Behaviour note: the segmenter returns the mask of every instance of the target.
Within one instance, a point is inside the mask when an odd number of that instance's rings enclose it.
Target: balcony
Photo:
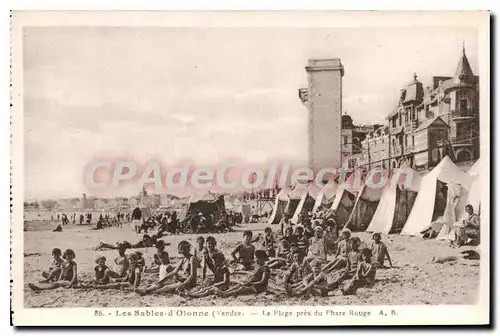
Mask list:
[[[477,115],[473,109],[463,109],[459,110],[455,110],[451,111],[451,118],[455,121],[470,121],[474,120],[477,116]]]
[[[404,149],[404,153],[407,154],[412,153],[414,150],[414,146],[406,146]]]
[[[454,147],[466,147],[474,145],[474,143],[473,139],[467,138],[456,138],[456,137],[450,139],[451,143]]]
[[[304,105],[307,105],[308,101],[308,88],[301,88],[297,90],[299,91],[298,92],[299,98]]]
[[[402,154],[402,148],[399,146],[397,146],[392,148],[392,156],[401,156]]]
[[[405,132],[410,132],[416,130],[418,128],[419,124],[417,120],[411,120],[413,121],[409,121],[404,124],[404,128]]]

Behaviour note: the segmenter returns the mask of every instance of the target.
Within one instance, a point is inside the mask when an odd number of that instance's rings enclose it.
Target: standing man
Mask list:
[[[140,208],[138,207],[137,207],[133,210],[132,215],[132,225],[133,225],[136,232],[136,233],[140,233],[141,232],[142,220],[142,212]]]

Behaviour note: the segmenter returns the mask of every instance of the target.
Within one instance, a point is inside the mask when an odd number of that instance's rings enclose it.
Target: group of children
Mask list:
[[[175,265],[165,249],[166,243],[162,240],[157,240],[154,245],[156,249],[151,266],[146,267],[146,263],[142,253],[137,251],[126,254],[128,248],[140,248],[124,242],[117,244],[118,255],[114,260],[114,271],[108,266],[106,258],[102,256],[95,258],[94,281],[78,281],[74,252],[69,249],[62,253],[58,248],[52,251],[53,261],[48,271],[42,273],[43,280],[37,285],[30,283],[29,287],[34,290],[47,290],[62,287],[72,287],[101,289],[120,288],[133,290],[140,295],[174,293],[186,297],[197,298],[213,295],[221,297],[254,294],[269,291],[290,296],[311,295],[327,296],[328,292],[339,289],[346,295],[355,293],[357,288],[371,285],[374,281],[377,268],[384,267],[385,258],[392,264],[386,245],[382,243],[380,234],[373,234],[373,244],[360,250],[361,240],[352,236],[350,230],[343,230],[333,252],[328,250],[322,226],[314,227],[314,236],[307,238],[300,226],[294,229],[286,228],[283,236],[279,240],[269,227],[265,229],[265,233],[254,238],[252,231],[243,231],[243,241],[231,252],[229,262],[217,246],[216,239],[212,236],[206,237],[198,236],[194,250],[188,241],[183,240],[178,245],[179,260]],[[145,272],[157,274],[157,281],[145,286],[143,280]],[[272,279],[278,285],[271,288],[268,281]],[[242,282],[240,275],[245,275],[246,279]]]

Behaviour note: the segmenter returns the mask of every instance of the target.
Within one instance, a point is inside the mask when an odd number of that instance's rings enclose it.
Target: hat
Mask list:
[[[203,214],[204,213],[200,212],[199,211],[198,216],[202,216]]]
[[[155,245],[157,247],[163,246],[163,247],[165,246],[165,242],[162,240],[158,240]]]
[[[322,227],[318,225],[318,227],[317,225],[314,229],[314,231],[323,231],[323,228]]]
[[[373,237],[377,236],[381,237],[381,233],[377,232],[376,232],[372,234],[372,238],[375,238]]]
[[[297,225],[295,229],[296,229],[296,230],[300,228],[303,229],[304,229],[304,226],[302,224],[298,224],[300,225]]]
[[[346,228],[342,230],[341,233],[342,234],[346,233],[350,237],[352,233],[350,229]]]
[[[101,259],[105,259],[103,260],[106,261],[106,257],[102,256],[98,256],[95,260],[95,263],[98,263]]]

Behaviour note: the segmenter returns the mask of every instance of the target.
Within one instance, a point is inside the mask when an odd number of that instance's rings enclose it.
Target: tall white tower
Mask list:
[[[342,96],[342,78],[344,74],[344,69],[339,58],[331,59],[311,59],[305,68],[308,79],[308,88],[299,90],[300,97],[308,109],[309,163],[310,168],[317,170],[328,167],[333,168],[338,168],[342,166],[341,147],[341,140]]]

